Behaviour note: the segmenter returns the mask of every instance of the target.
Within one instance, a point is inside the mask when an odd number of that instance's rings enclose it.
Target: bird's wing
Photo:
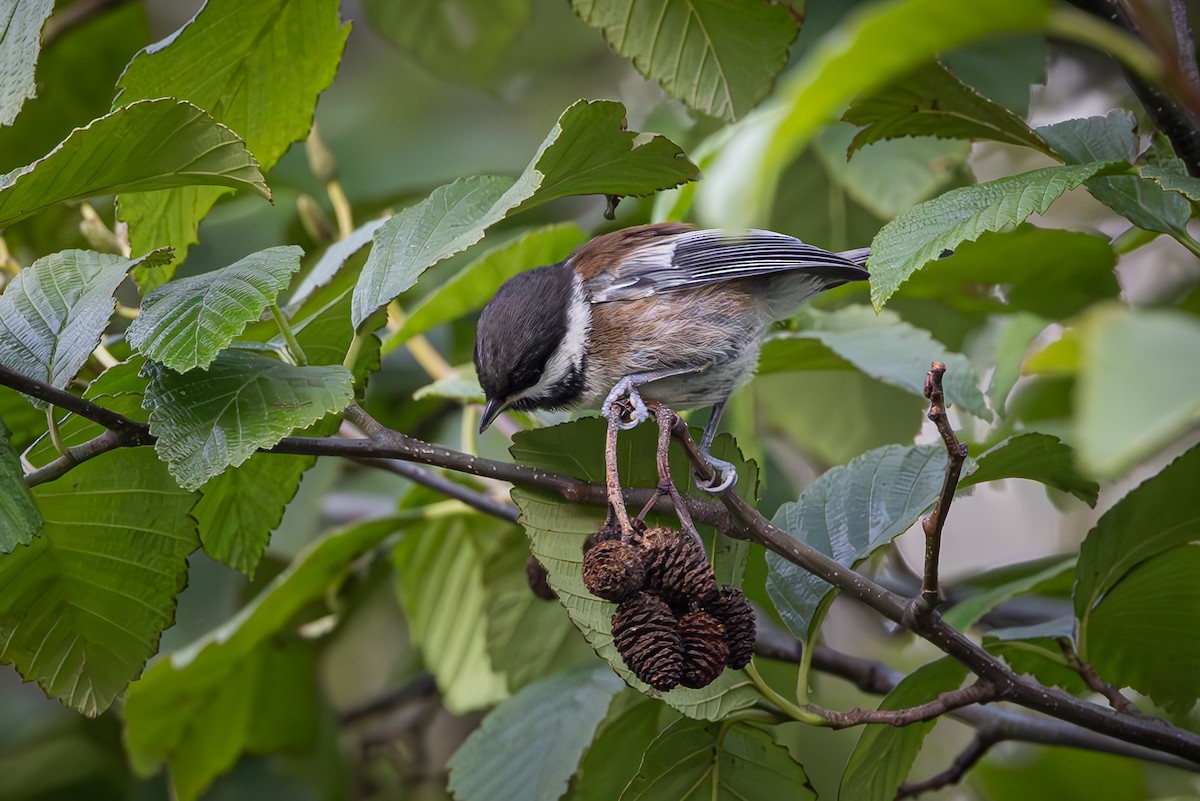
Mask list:
[[[790,271],[801,271],[819,281],[826,288],[850,281],[867,279],[868,273],[861,265],[868,253],[864,250],[839,255],[804,243],[790,236],[763,230],[754,230],[738,233],[710,229],[685,232],[657,239],[635,249],[616,264],[600,271],[587,282],[593,302],[638,299],[661,293],[689,289],[711,284]]]

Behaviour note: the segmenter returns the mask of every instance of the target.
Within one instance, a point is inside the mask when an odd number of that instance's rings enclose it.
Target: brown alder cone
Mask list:
[[[554,600],[558,597],[555,592],[548,584],[548,575],[546,569],[538,559],[531,554],[527,559],[526,566],[526,573],[528,585],[535,596],[544,600]]]
[[[585,553],[582,569],[583,583],[592,594],[605,600],[620,602],[632,597],[642,589],[645,579],[645,569],[641,549],[619,540],[606,540],[596,544]]]
[[[691,602],[702,603],[717,598],[717,587],[714,573],[703,551],[699,549],[693,540],[669,528],[654,528],[641,535],[645,554],[645,589],[664,598],[677,607],[686,609]]]
[[[612,619],[612,629],[615,645],[627,667],[642,681],[660,691],[669,691],[679,684],[683,670],[683,646],[679,626],[668,604],[659,597],[642,593],[620,604]]]
[[[705,610],[714,615],[724,626],[726,639],[729,645],[728,666],[735,669],[741,669],[749,663],[753,654],[756,635],[756,627],[753,609],[740,589],[730,586],[722,587],[717,598],[704,605]]]
[[[679,620],[684,659],[683,670],[680,683],[688,688],[701,688],[713,682],[724,671],[730,652],[723,624],[714,615],[702,610],[694,610],[683,615]]]

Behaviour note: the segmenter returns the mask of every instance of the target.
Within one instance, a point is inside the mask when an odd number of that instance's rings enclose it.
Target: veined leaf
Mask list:
[[[350,26],[340,23],[338,0],[208,0],[192,20],[165,40],[142,51],[131,62],[120,79],[117,103],[167,96],[187,100],[211,112],[216,120],[239,132],[265,172],[273,167],[292,142],[305,137],[310,129],[317,97],[333,80]],[[140,254],[164,245],[174,246],[180,263],[196,238],[198,224],[224,191],[217,189],[190,187],[163,192],[124,194],[119,198],[119,217],[129,223],[133,251]],[[159,273],[148,285],[137,275],[144,291],[171,277]]]
[[[341,529],[306,547],[276,579],[233,618],[187,648],[157,662],[128,690],[124,712],[126,745],[135,771],[146,777],[168,762],[181,798],[192,799],[200,795],[215,777],[228,770],[243,751],[260,753],[297,744],[311,731],[313,681],[311,655],[285,637],[287,627],[306,606],[320,599],[343,576],[353,562],[419,514],[370,521]]]
[[[1048,327],[1049,321],[1043,317],[1025,312],[1017,312],[1004,321],[996,339],[994,368],[987,390],[990,405],[1001,417],[1005,416],[1008,397],[1021,375],[1026,353],[1035,339]]]
[[[741,722],[730,726],[691,720],[680,720],[665,729],[645,753],[638,773],[620,797],[621,801],[700,801],[754,798],[785,798],[803,801],[817,797],[802,766],[793,760],[788,750],[774,741],[769,733],[758,727]]]
[[[230,466],[240,466],[260,448],[270,447],[299,427],[305,427],[329,414],[341,411],[353,398],[352,375],[342,366],[295,366],[252,353],[234,350],[221,353],[207,371],[197,370],[182,374],[154,365],[143,405],[150,410],[150,430],[158,439],[154,447],[180,485],[193,490]]]
[[[630,686],[653,696],[658,695],[631,675],[613,645],[610,622],[616,606],[589,594],[582,581],[582,544],[587,535],[594,533],[603,521],[603,511],[573,505],[552,494],[517,488],[511,493],[522,513],[521,523],[530,540],[532,554],[547,568],[549,582],[575,626],[579,629],[590,644]],[[515,437],[511,452],[518,463],[543,469],[563,471],[589,481],[604,480],[603,447],[605,424],[600,418],[586,418],[566,424],[522,433]],[[715,682],[700,690],[677,688],[661,695],[662,700],[687,716],[707,720],[721,720],[732,711],[754,704],[761,696],[743,672],[726,670]],[[623,486],[656,487],[655,453],[657,436],[653,426],[643,426],[622,434],[618,444],[618,462]],[[736,464],[739,474],[738,485],[749,499],[756,495],[757,471],[752,462],[744,462],[731,438],[720,435],[713,444],[713,455]],[[673,445],[671,453],[672,476],[681,492],[700,493],[694,486],[684,453]],[[719,559],[713,568],[723,579],[735,572],[736,565],[722,562],[746,559],[744,551],[717,549],[709,539],[708,551]]]
[[[24,482],[24,473],[18,456],[12,445],[9,432],[4,422],[0,418],[0,554],[10,554],[18,545],[29,545],[42,530],[42,516]]]
[[[90,717],[103,712],[157,651],[160,633],[174,623],[175,599],[186,583],[187,557],[198,545],[195,522],[188,514],[196,495],[180,490],[148,449],[119,449],[80,464],[63,477],[32,490],[45,519],[42,535],[24,547],[0,558],[0,654],[0,662],[13,664],[26,680],[36,680],[46,693]]]
[[[865,726],[845,768],[839,790],[839,798],[848,801],[892,801],[910,770],[925,737],[936,724],[936,719],[899,728],[881,724],[873,724]],[[906,708],[934,700],[941,693],[957,689],[966,675],[966,669],[956,661],[947,657],[923,666],[906,677],[885,697],[878,709],[891,710]]]
[[[764,97],[787,62],[788,50],[799,29],[799,22],[786,5],[753,0],[732,3],[727,0],[572,0],[572,7],[585,23],[602,31],[612,51],[629,60],[644,77],[658,82],[666,92],[697,111],[730,120],[742,117]]]
[[[288,304],[289,311],[293,310],[310,297],[316,290],[329,284],[348,259],[371,242],[373,234],[388,218],[381,217],[360,225],[347,236],[330,244],[316,264],[307,273],[289,297]]]
[[[521,799],[525,801],[556,801],[566,792],[569,780],[614,698],[624,685],[607,666],[592,664],[557,673],[525,688],[498,706],[485,718],[481,726],[459,748],[447,765],[450,771],[448,789],[458,801],[492,801],[496,799]]]
[[[1084,540],[1080,551],[1074,595],[1075,612],[1079,622],[1078,647],[1081,657],[1090,662],[1090,637],[1091,617],[1104,598],[1136,566],[1172,549],[1200,540],[1200,511],[1194,501],[1195,477],[1200,474],[1200,447],[1194,447],[1153,477],[1138,486],[1105,513]]]
[[[961,81],[937,61],[932,61],[918,68],[884,89],[856,98],[841,119],[862,127],[850,145],[850,153],[874,141],[899,137],[922,136],[996,141],[1031,148],[1053,156],[1048,145],[1020,116],[992,101]]]
[[[171,282],[152,291],[144,298],[140,314],[128,328],[128,338],[131,345],[149,358],[181,373],[197,367],[207,368],[249,322],[256,320],[288,284],[292,275],[299,269],[303,251],[297,246],[281,246],[260,251],[218,270]]]
[[[6,0],[0,7],[0,126],[11,125],[26,100],[36,97],[35,68],[39,52],[42,26],[53,10],[53,0]]]
[[[371,252],[354,292],[353,319],[356,329],[372,313],[411,287],[426,268],[480,240],[488,227],[512,214],[560,197],[584,194],[646,195],[698,178],[698,171],[676,144],[659,135],[648,136],[625,130],[625,108],[619,103],[608,101],[580,101],[567,108],[522,174],[515,180],[499,176],[470,176],[436,189],[428,198],[394,216],[375,232]]]
[[[798,501],[781,506],[771,522],[789,534],[850,568],[907,530],[937,498],[945,475],[946,451],[942,445],[910,447],[891,445],[870,451],[847,464],[827,471],[805,490]],[[768,553],[767,590],[787,628],[798,638],[807,641],[820,609],[831,600],[836,588],[774,553]]]
[[[512,241],[487,251],[421,300],[409,314],[398,331],[388,337],[382,349],[385,355],[412,337],[481,308],[491,299],[504,281],[517,273],[539,266],[552,264],[564,259],[587,238],[584,233],[575,223],[561,223],[532,230]]]
[[[169,252],[160,251],[135,260],[90,251],[70,250],[41,258],[13,279],[0,297],[0,363],[25,375],[65,389],[98,344],[115,307],[114,293],[132,267],[141,262],[163,263],[170,258]],[[44,408],[45,402],[29,399],[37,407]]]
[[[38,161],[0,177],[0,228],[57,203],[124,191],[136,191],[203,184],[252,189],[267,198],[271,197],[255,159],[238,136],[192,104],[171,99],[162,99],[131,103],[72,132],[59,146]],[[138,255],[147,254],[153,248],[143,248]]]
[[[1008,438],[977,457],[976,470],[959,482],[960,487],[1008,478],[1020,478],[1032,480],[1071,494],[1094,508],[1098,497],[1099,486],[1096,482],[1081,475],[1076,468],[1073,449],[1054,436],[1040,433],[1028,433]]]
[[[871,296],[876,309],[881,309],[904,281],[923,266],[964,241],[976,240],[983,232],[1006,230],[1024,221],[1034,213],[1042,213],[1063,193],[1106,171],[1128,168],[1100,162],[1086,164],[1047,167],[981,184],[955,189],[917,206],[886,225],[874,239],[868,268],[871,272]]]
[[[1074,569],[1076,562],[1075,557],[1064,557],[1035,571],[1018,576],[1009,581],[982,591],[951,607],[944,612],[943,616],[948,624],[960,630],[964,630],[977,622],[992,609],[1016,596],[1030,591],[1041,584],[1056,578]]]

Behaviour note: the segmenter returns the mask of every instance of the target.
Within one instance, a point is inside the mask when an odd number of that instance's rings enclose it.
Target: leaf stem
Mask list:
[[[338,239],[345,239],[352,233],[354,229],[352,208],[340,182],[335,178],[326,183],[326,192],[335,213],[338,226]]]
[[[777,706],[786,714],[794,720],[810,725],[823,727],[828,725],[827,721],[819,715],[812,713],[789,701],[771,687],[761,676],[751,662],[743,669],[763,696]]]
[[[306,354],[296,338],[295,334],[286,316],[276,302],[269,307],[271,314],[282,334],[287,345],[288,350],[296,365],[305,366],[309,364]]]
[[[811,625],[809,635],[804,644],[799,665],[796,683],[796,693],[797,703],[801,705],[807,704],[809,700],[809,677],[812,661],[812,654],[815,649],[817,634],[820,624],[820,620],[824,615],[824,608],[817,612]],[[826,604],[825,609],[829,608]]]
[[[1191,236],[1189,232],[1184,229],[1178,229],[1172,233],[1173,238],[1186,249],[1194,255],[1200,258],[1200,242]]]
[[[62,438],[54,413],[55,407],[48,404],[45,410],[48,430],[52,444],[56,451],[61,456],[67,456],[68,450]]]

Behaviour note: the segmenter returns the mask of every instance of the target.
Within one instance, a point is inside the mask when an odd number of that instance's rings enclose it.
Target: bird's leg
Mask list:
[[[633,529],[625,505],[617,467],[617,432],[619,425],[619,413],[614,409],[608,419],[605,453],[606,479],[606,488],[610,511],[614,514],[619,526],[622,541],[630,541],[633,536]]]
[[[659,428],[657,455],[657,467],[659,480],[658,491],[671,497],[682,531],[694,541],[701,553],[706,553],[705,547],[683,498],[671,476],[669,462],[669,450],[672,430],[676,417],[673,411],[660,406],[654,410]]]
[[[725,400],[713,405],[711,415],[703,433],[699,449],[701,454],[713,469],[714,477],[711,484],[699,476],[695,476],[698,488],[711,493],[719,493],[734,485],[737,479],[737,473],[734,465],[726,461],[713,457],[710,452],[712,442],[715,437],[725,405]]]
[[[627,399],[632,408],[631,416],[629,422],[617,422],[618,426],[623,430],[632,429],[646,420],[650,415],[638,390],[640,386],[662,379],[701,371],[710,366],[706,364],[700,367],[690,366],[679,368],[673,368],[626,376],[617,382],[604,401],[601,407],[601,414],[611,420],[610,410],[621,399]]]

